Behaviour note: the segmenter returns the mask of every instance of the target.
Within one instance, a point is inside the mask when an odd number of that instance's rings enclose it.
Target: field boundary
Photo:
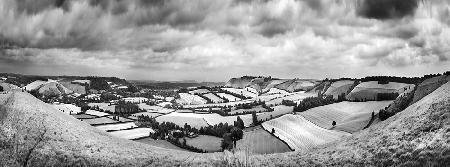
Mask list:
[[[262,129],[263,129],[268,133],[276,138],[288,146],[288,147],[291,151],[295,151],[296,150],[292,148],[288,143],[281,139],[277,136],[274,134],[273,134],[267,130],[264,126],[260,125],[258,125],[262,127]]]

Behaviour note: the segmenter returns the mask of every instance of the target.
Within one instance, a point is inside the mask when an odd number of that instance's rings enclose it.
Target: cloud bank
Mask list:
[[[415,0],[219,0],[41,0],[1,0],[0,5],[0,71],[43,74],[106,75],[138,79],[176,80],[180,79],[223,80],[241,75],[271,75],[281,77],[317,78],[349,76],[354,77],[369,75],[411,75],[448,70],[450,54],[450,6],[447,0],[420,1]]]

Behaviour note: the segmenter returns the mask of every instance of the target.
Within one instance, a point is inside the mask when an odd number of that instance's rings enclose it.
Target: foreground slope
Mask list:
[[[280,162],[280,164],[288,166],[312,166],[316,165],[331,166],[397,166],[401,165],[408,166],[450,166],[450,83],[446,83],[435,91],[407,108],[386,120],[368,128],[341,141],[313,151],[303,152],[288,153],[282,156],[278,155],[264,156],[255,157],[255,161],[258,165],[265,166],[270,166],[274,164],[270,162]]]
[[[0,141],[5,142],[13,136],[19,136],[19,140],[15,142],[21,142],[21,145],[26,145],[30,137],[25,137],[29,131],[34,132],[38,132],[46,130],[45,137],[48,138],[41,148],[37,150],[40,154],[31,161],[40,162],[53,162],[59,165],[67,165],[71,166],[79,163],[91,166],[138,166],[142,165],[157,166],[165,165],[170,166],[189,163],[198,164],[196,163],[207,164],[214,163],[213,154],[205,155],[199,157],[200,154],[165,149],[135,142],[111,136],[106,133],[57,110],[35,98],[29,94],[18,91],[13,91],[6,94],[0,94],[0,135]],[[0,149],[0,162],[5,163],[0,165],[11,166],[19,165],[12,162],[15,158],[21,163],[21,159],[16,156],[10,157],[14,149],[6,146],[5,148]],[[170,156],[174,154],[178,156]]]

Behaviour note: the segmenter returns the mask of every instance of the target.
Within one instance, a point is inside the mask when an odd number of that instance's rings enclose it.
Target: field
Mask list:
[[[202,127],[204,127],[208,126],[208,123],[199,115],[203,115],[203,114],[183,113],[174,112],[169,114],[157,117],[156,120],[157,121],[160,123],[165,122],[170,122],[174,123],[179,126],[183,127],[185,124],[186,123],[192,127],[199,129]]]
[[[414,87],[412,84],[407,84],[394,82],[390,82],[387,84],[380,84],[379,85],[377,81],[371,81],[367,82],[364,82],[357,85],[346,97],[349,100],[365,100],[363,99],[370,100],[377,100],[377,94],[380,93],[394,93],[396,92],[400,94]]]
[[[208,94],[204,94],[205,97],[209,99],[214,103],[222,103],[223,102],[223,98],[222,100],[220,97],[218,97],[215,95],[211,93],[206,93]]]
[[[188,151],[176,146],[165,140],[155,140],[149,137],[147,138],[145,138],[133,140],[133,141],[150,145],[155,146],[161,148],[176,150]]]
[[[257,91],[252,88],[239,89],[237,88],[221,88],[224,90],[234,93],[242,95],[249,98],[253,98],[257,96],[257,95],[255,92]]]
[[[287,79],[281,79],[277,80],[273,80],[261,91],[266,92],[267,92],[272,88],[277,85],[282,83],[288,81]]]
[[[115,105],[111,105],[108,103],[89,103],[88,106],[92,107],[96,106],[100,107],[98,108],[101,109],[105,111],[109,111],[114,113],[115,111]]]
[[[179,93],[180,99],[176,99],[178,100],[178,103],[183,104],[206,104],[207,101],[199,96],[198,95],[194,95],[187,93]]]
[[[29,91],[38,89],[39,88],[44,84],[48,82],[49,81],[42,81],[38,80],[36,81],[35,81],[25,86],[25,90]]]
[[[89,119],[96,118],[96,116],[89,115],[85,114],[80,114],[76,115],[71,115],[77,119]]]
[[[217,95],[221,97],[226,99],[231,102],[238,101],[242,100],[241,99],[232,95],[225,93],[217,93]]]
[[[138,104],[139,108],[147,111],[148,112],[157,113],[166,114],[170,113],[174,111],[174,109],[162,108],[164,107],[158,106],[151,106],[143,103],[139,103],[141,104]]]
[[[213,126],[217,124],[223,123],[223,124],[227,123],[232,126],[237,119],[237,116],[227,116],[225,117],[218,114],[212,113],[214,114],[204,114],[188,113],[184,113],[174,112],[169,114],[157,117],[156,120],[161,123],[164,122],[171,122],[183,127],[186,123],[192,127],[198,128],[203,127],[211,125]],[[251,114],[246,114],[248,115],[240,115],[239,117],[243,120],[244,124],[244,125],[248,127],[252,123],[252,119]]]
[[[214,136],[202,135],[197,136],[199,137],[191,138],[185,138],[186,140],[186,144],[200,149],[204,150],[208,152],[220,152],[221,150],[221,142],[222,138],[219,138]],[[182,138],[181,140],[180,138],[180,142],[183,142]]]
[[[81,108],[71,104],[53,104],[52,106],[58,110],[63,112],[67,114],[77,114],[81,112]]]
[[[285,95],[290,93],[288,92],[287,91],[276,88],[270,88],[266,93],[262,94],[262,96],[267,95],[277,94],[281,94]]]
[[[128,139],[136,139],[148,136],[151,134],[149,133],[154,133],[154,130],[150,128],[136,128],[134,129],[126,130],[122,130],[118,131],[108,132],[110,135],[121,138]]]
[[[85,122],[91,125],[97,125],[106,124],[113,123],[117,123],[119,122],[112,119],[104,117],[99,117],[101,118],[85,119],[81,119],[82,122]]]
[[[289,100],[294,102],[298,104],[299,102],[308,97],[314,97],[318,95],[316,94],[310,93],[306,93],[303,91],[299,91],[301,92],[297,92],[291,93],[287,95],[267,101],[266,102],[267,105],[280,105],[282,102],[282,100]]]
[[[67,81],[63,82],[60,82],[63,86],[77,93],[82,94],[86,94],[86,90],[85,86],[84,86],[77,84],[72,83]]]
[[[341,137],[351,135],[348,133],[338,131],[328,130],[315,125],[307,120],[303,116],[297,115],[288,114],[278,118],[262,123],[264,129],[270,132],[274,129],[275,131],[275,135],[285,142],[293,149],[297,151],[304,150],[308,150],[315,147],[332,142],[341,138]]]
[[[393,101],[379,101],[357,102],[349,102],[346,101],[342,102],[313,108],[303,112],[297,114],[302,116],[306,119],[319,126],[323,128],[328,129],[332,128],[332,121],[336,121],[337,125],[342,129],[348,129],[347,132],[355,132],[360,130],[365,127],[371,118],[372,112],[376,115],[379,111],[381,109],[389,105]]]
[[[116,115],[116,119],[117,118],[119,122],[130,122],[135,121],[127,118],[121,117],[117,117]],[[113,119],[114,116],[112,115],[110,115],[105,117],[112,119]]]
[[[344,93],[345,95],[351,91],[351,88],[354,83],[354,81],[350,80],[342,80],[334,82],[330,85],[330,86],[326,91],[324,94],[328,96],[333,96],[333,98],[337,99],[339,95],[343,94]]]
[[[244,130],[244,134],[243,139],[237,141],[236,148],[239,150],[244,150],[248,149],[250,153],[255,154],[265,154],[278,153],[289,152],[291,151],[289,147],[279,139],[275,137],[268,132],[263,129],[259,126],[256,127],[248,128]]]
[[[133,128],[137,127],[135,123],[133,122],[128,122],[124,123],[110,124],[105,125],[101,125],[95,126],[96,128],[104,131],[113,130],[121,130],[126,129]]]
[[[131,115],[137,117],[142,115],[143,116],[147,116],[155,118],[160,116],[163,115],[165,115],[160,113],[145,112],[139,112],[141,113],[136,113]]]
[[[196,89],[188,92],[191,94],[197,94],[195,93],[203,94],[211,92],[210,91],[206,89]]]
[[[268,111],[267,110],[267,109],[262,107],[261,105],[257,106],[256,106],[250,109],[241,109],[233,110],[230,112],[228,113],[231,114],[239,114],[253,112],[259,113]]]
[[[236,102],[219,103],[204,104],[196,105],[183,105],[184,108],[201,108],[216,107],[233,106],[233,105],[242,104],[252,103],[255,101],[251,99],[247,99],[249,100],[234,101]]]
[[[290,113],[294,112],[293,111],[293,106],[289,106],[279,105],[281,106],[277,106],[273,107],[274,111],[270,112],[267,112],[261,113],[257,115],[258,120],[262,121],[272,119],[270,118],[275,118],[282,115]]]
[[[89,115],[98,116],[99,117],[107,116],[111,115],[107,113],[94,110],[87,110],[85,113]]]

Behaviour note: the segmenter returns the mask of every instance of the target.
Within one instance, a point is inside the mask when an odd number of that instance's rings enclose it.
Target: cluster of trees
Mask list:
[[[394,100],[400,95],[396,92],[392,92],[394,93],[377,93],[377,100],[379,101],[390,100]]]
[[[104,78],[96,77],[92,77],[94,78],[90,78],[90,82],[89,89],[102,90],[109,90],[110,88],[109,84],[107,82]]]
[[[238,117],[234,124],[235,125],[228,125],[228,123],[220,123],[217,125],[205,127],[202,127],[199,129],[194,128],[187,124],[182,127],[170,122],[165,122],[161,123],[157,122],[155,118],[150,117],[141,115],[142,116],[138,116],[138,120],[137,125],[144,127],[151,127],[156,132],[150,135],[153,139],[165,139],[180,147],[184,148],[183,143],[179,143],[178,139],[185,137],[192,133],[195,134],[208,135],[223,138],[222,143],[229,144],[223,149],[228,149],[233,146],[235,146],[236,141],[242,139],[243,135],[244,123],[242,119]],[[186,149],[192,149],[192,151],[199,152],[204,150],[197,150],[193,148],[186,147]]]
[[[127,117],[128,116],[132,114],[140,112],[145,112],[142,110],[138,108],[140,107],[136,104],[130,103],[132,102],[127,102],[120,100],[115,106],[115,113],[119,114],[119,115]]]
[[[187,145],[186,139],[185,138],[181,138],[171,137],[166,140],[173,144],[179,147],[193,152],[202,153],[207,153],[207,151],[198,148],[190,145]],[[180,140],[181,139],[184,141],[180,142]]]
[[[4,90],[2,86],[0,86],[0,92],[4,91]]]
[[[326,105],[334,103],[343,101],[345,99],[339,98],[336,100],[331,96],[319,96],[317,97],[308,97],[301,101],[300,102],[297,106],[294,106],[294,112],[302,112],[315,107]]]
[[[218,93],[225,93],[229,94],[233,96],[244,100],[245,99],[250,99],[250,98],[245,96],[242,94],[240,94],[232,92],[222,89],[218,89]]]
[[[412,103],[414,95],[415,90],[414,90],[410,92],[403,95],[398,98],[396,98],[394,102],[388,106],[383,109],[382,108],[379,112],[379,118],[383,121],[399,112],[403,111],[405,109]],[[418,87],[416,85],[415,89]]]

